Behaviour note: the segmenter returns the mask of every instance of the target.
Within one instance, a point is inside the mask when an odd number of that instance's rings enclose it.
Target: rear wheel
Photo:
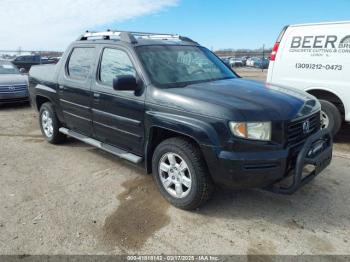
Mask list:
[[[197,146],[190,141],[182,138],[170,138],[161,143],[156,149],[153,155],[152,164],[153,175],[157,185],[161,193],[168,202],[177,207],[182,209],[189,210],[195,209],[207,201],[210,197],[213,191],[213,184],[207,170],[206,165],[200,151]]]
[[[340,129],[342,122],[341,114],[340,113],[337,107],[332,103],[328,101],[324,100],[320,100],[321,106],[322,107],[321,112],[321,128],[329,130],[332,135],[335,136],[338,132]]]
[[[61,127],[60,123],[56,115],[53,105],[49,102],[47,102],[42,105],[40,109],[39,120],[39,122],[42,133],[48,142],[54,144],[58,144],[62,142],[63,142],[66,137],[65,135],[59,132],[59,128]]]

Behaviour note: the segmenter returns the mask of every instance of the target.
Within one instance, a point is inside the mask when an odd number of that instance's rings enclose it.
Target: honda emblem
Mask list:
[[[308,134],[310,131],[310,122],[311,121],[307,120],[303,123],[303,132],[304,134]]]

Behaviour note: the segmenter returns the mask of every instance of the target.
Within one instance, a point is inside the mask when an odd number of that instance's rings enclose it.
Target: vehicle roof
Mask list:
[[[332,22],[325,22],[313,23],[309,23],[299,24],[289,25],[289,27],[296,27],[307,26],[324,25],[341,24],[350,24],[350,21],[334,21]]]

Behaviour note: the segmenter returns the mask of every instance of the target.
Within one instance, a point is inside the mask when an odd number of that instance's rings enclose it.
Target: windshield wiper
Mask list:
[[[182,83],[180,84],[176,84],[176,87],[183,87],[181,88],[186,87],[190,84],[188,83]]]

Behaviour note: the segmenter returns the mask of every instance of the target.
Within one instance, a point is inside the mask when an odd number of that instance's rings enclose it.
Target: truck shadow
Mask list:
[[[338,144],[341,143],[350,143],[350,124],[344,122],[339,132],[335,137],[334,139],[334,143]]]
[[[349,187],[348,171],[350,167],[343,159],[341,163],[334,164],[312,182],[292,195],[278,195],[265,191],[256,189],[242,190],[233,190],[222,188],[218,188],[210,201],[197,210],[192,212],[184,212],[173,207],[170,207],[171,211],[180,214],[184,222],[188,221],[200,227],[213,222],[217,219],[224,219],[227,223],[232,225],[237,221],[245,220],[249,223],[259,222],[260,228],[272,224],[277,225],[286,230],[302,230],[311,233],[318,231],[334,231],[334,228],[346,228],[350,227],[350,211],[347,207],[350,203],[346,196],[348,195]],[[153,186],[153,182],[151,176],[147,176],[145,171],[141,166],[135,165],[112,155],[84,144],[74,139],[70,139],[64,145],[68,147],[80,147],[84,148],[90,152],[110,161],[116,164],[116,167],[123,167],[137,174],[137,182],[142,182],[142,185],[138,184],[137,188],[145,188],[151,191],[156,191],[153,195],[149,194],[149,198],[157,198],[157,201],[163,201],[162,196],[158,192],[157,188]],[[154,200],[148,198],[148,196],[143,195],[142,202],[143,208],[152,207]],[[347,131],[342,130],[340,135],[336,138],[339,142],[343,135],[347,140],[348,138],[344,133]],[[141,213],[137,204],[134,209],[135,213]],[[132,207],[128,208],[129,214],[132,213]],[[119,208],[117,212],[122,212]]]
[[[349,200],[345,198],[349,188],[346,181],[348,174],[345,166],[341,169],[329,168],[314,181],[302,188],[293,195],[279,195],[261,190],[246,190],[234,191],[218,188],[215,194],[211,200],[195,213],[200,214],[199,218],[204,223],[210,223],[210,219],[221,218],[229,220],[247,220],[247,223],[254,221],[259,221],[264,224],[274,224],[282,227],[286,229],[306,230],[314,233],[316,230],[329,231],[335,230],[332,227],[341,228],[348,228],[350,225],[350,213],[346,206],[350,205]]]
[[[151,176],[146,175],[144,169],[105,152],[83,144],[73,139],[70,146],[82,146],[91,153],[112,163],[116,170],[120,170],[120,175],[128,175],[129,171],[132,175],[122,184],[123,192],[116,191],[117,208],[106,216],[98,234],[100,243],[109,250],[117,246],[123,250],[138,250],[161,229],[170,225],[185,230],[190,229],[196,234],[204,229],[209,234],[222,236],[216,231],[226,230],[225,239],[231,241],[230,234],[252,234],[271,231],[273,235],[279,230],[279,234],[292,241],[293,234],[302,234],[306,237],[313,237],[312,241],[323,245],[332,250],[333,246],[328,240],[320,239],[315,233],[324,234],[333,233],[340,230],[344,230],[350,227],[350,203],[348,198],[349,186],[348,170],[350,165],[343,160],[339,163],[335,163],[315,180],[294,194],[289,196],[275,194],[261,190],[238,190],[234,191],[218,187],[211,200],[195,211],[184,211],[177,209],[166,202],[157,189]],[[255,247],[248,252],[255,252]],[[261,246],[256,247],[259,251]]]
[[[1,104],[0,102],[0,110],[7,110],[5,109],[17,110],[30,108],[30,103],[28,102],[15,102],[17,103]]]

